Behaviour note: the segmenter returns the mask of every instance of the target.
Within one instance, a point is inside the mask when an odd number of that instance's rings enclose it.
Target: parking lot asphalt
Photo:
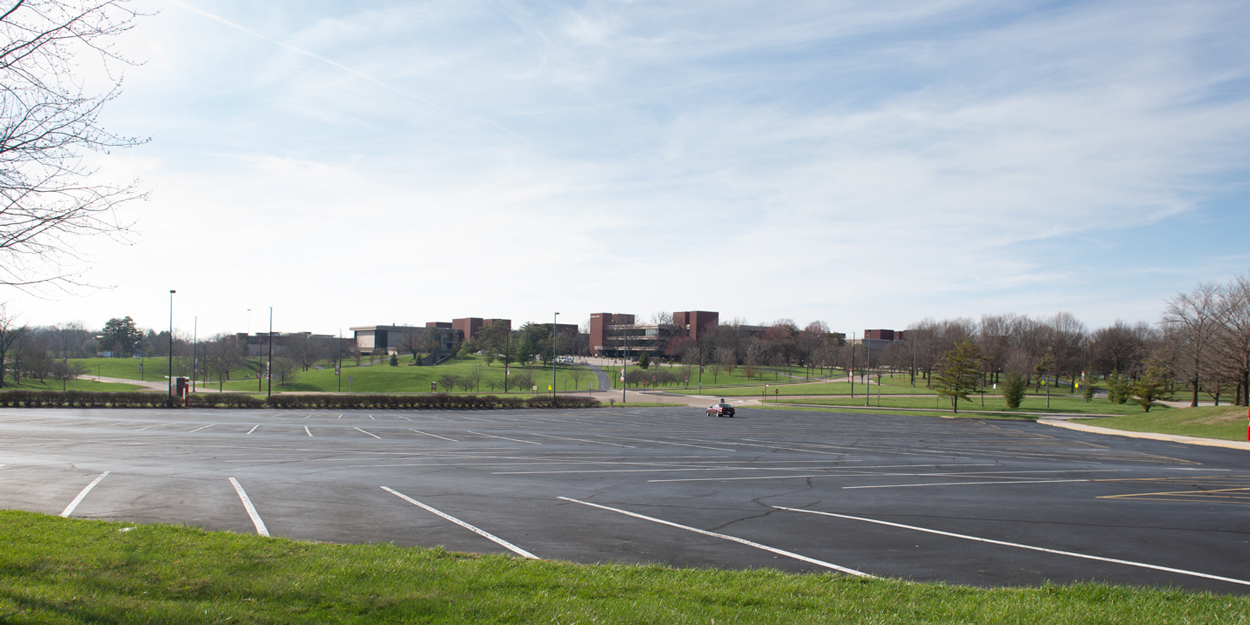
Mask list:
[[[210,529],[344,543],[385,542],[580,562],[660,563],[678,566],[846,573],[989,587],[1089,580],[1245,594],[1250,591],[1250,457],[1243,451],[1091,434],[1030,423],[740,408],[735,419],[705,417],[702,408],[617,407],[593,410],[446,411],[0,410],[0,507],[84,518],[193,525]]]

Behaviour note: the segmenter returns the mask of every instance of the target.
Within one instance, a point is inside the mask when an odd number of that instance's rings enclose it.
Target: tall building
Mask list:
[[[673,312],[673,322],[666,324],[637,324],[635,315],[618,313],[595,313],[591,315],[590,324],[589,349],[592,354],[609,357],[619,357],[627,353],[632,357],[644,351],[660,355],[672,339],[685,335],[697,340],[700,333],[718,324],[720,315],[716,312],[698,311]]]

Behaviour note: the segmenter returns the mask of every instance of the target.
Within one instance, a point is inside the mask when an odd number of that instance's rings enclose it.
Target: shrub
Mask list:
[[[1098,389],[1092,382],[1092,376],[1090,376],[1082,382],[1082,393],[1084,401],[1088,403],[1091,402]]]
[[[190,406],[199,408],[346,409],[457,409],[576,408],[599,407],[598,399],[584,397],[536,397],[527,400],[515,397],[437,394],[391,395],[371,394],[279,394],[264,399],[241,393],[207,393],[191,395]],[[142,392],[73,392],[18,390],[0,391],[0,407],[59,408],[166,408],[179,406],[162,393]]]
[[[1026,384],[1024,379],[1018,372],[1009,372],[1004,377],[1002,384],[1002,395],[1008,408],[1012,409],[1019,408],[1023,398]]]

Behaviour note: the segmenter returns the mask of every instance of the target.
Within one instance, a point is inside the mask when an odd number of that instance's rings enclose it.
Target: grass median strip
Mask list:
[[[24,512],[0,511],[0,615],[7,623],[372,623],[381,622],[500,623],[763,623],[1107,623],[1244,623],[1250,620],[1250,597],[1082,583],[1021,588],[985,589],[862,578],[833,574],[790,574],[768,569],[740,571],[625,565],[582,565],[498,555],[484,556],[381,544],[345,545],[300,542],[166,525],[142,525],[75,520]]]

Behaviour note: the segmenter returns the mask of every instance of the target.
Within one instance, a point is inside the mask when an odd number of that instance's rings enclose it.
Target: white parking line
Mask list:
[[[307,426],[304,426],[306,433],[309,437],[312,437],[313,436]]]
[[[428,511],[478,534],[525,558],[540,560],[537,556],[505,540],[420,502],[388,487],[381,485],[382,489],[410,503]]]
[[[196,432],[212,427],[217,424],[213,423],[215,424],[210,424],[190,431],[189,433],[193,433]]]
[[[1088,479],[1070,479],[1066,480],[1046,480],[971,482],[922,483],[904,484],[877,485],[861,486],[845,486],[841,489],[865,489],[888,488],[944,486],[983,485],[1037,484],[1055,483],[1086,482],[1093,481]]]
[[[1192,576],[1250,586],[1250,581],[1213,575],[1204,573],[1144,563],[1071,552],[977,537],[873,519],[813,510],[773,506],[778,509],[860,521],[956,538],[1054,554],[1144,568]]]
[[[585,442],[593,444],[597,444],[636,449],[637,447],[634,446],[583,439],[541,434],[531,432],[528,434],[532,435],[550,438],[580,442]]]
[[[535,445],[541,445],[541,443],[516,439],[509,438],[500,436],[491,435],[473,431],[467,431],[468,433],[486,437],[499,439],[522,443],[530,444]]]
[[[353,428],[356,430],[360,432],[375,438],[376,439],[381,440],[381,437],[371,433],[359,428]]]
[[[452,442],[460,442],[455,439],[453,439],[437,435],[427,433],[419,430],[413,429],[408,430],[422,435],[440,439]]]
[[[233,476],[228,479],[233,486],[245,507],[245,508],[255,527],[258,534],[262,536],[269,536],[269,533],[263,521],[258,514],[251,501],[238,481]]]
[[[60,516],[65,517],[69,517],[92,489],[102,481],[111,471],[105,471],[85,487],[72,501],[64,510]]]
[[[690,447],[704,449],[727,452],[732,452],[737,450],[722,448],[671,442],[651,440],[647,439],[641,439],[619,436],[614,436],[614,438],[639,442],[644,442],[656,444],[677,446]]]
[[[561,496],[557,499],[615,512],[629,516],[685,530],[746,545],[769,552],[774,553],[848,574],[875,579],[875,576],[856,570],[765,545],[744,539],[687,526],[628,511]]]
[[[259,424],[257,424],[246,433],[247,434],[249,435],[255,431],[259,426]]]
[[[396,415],[400,418],[410,422],[413,420],[411,418],[405,417],[401,415]]]

